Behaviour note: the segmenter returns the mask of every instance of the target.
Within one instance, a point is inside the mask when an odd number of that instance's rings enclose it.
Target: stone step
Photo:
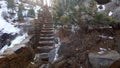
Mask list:
[[[54,28],[54,26],[43,26],[43,28]]]
[[[54,43],[39,43],[38,47],[39,46],[42,46],[40,47],[45,46],[54,46],[56,44]]]
[[[34,60],[42,61],[44,63],[48,62],[49,58],[49,54],[48,56],[49,53],[36,53],[35,56]]]
[[[45,25],[42,27],[54,27],[54,25]]]
[[[54,30],[41,30],[41,32],[54,32]]]
[[[45,46],[41,47],[37,47],[37,49],[52,49],[56,47],[54,46]]]
[[[40,44],[45,44],[54,43],[54,41],[50,41],[52,40],[48,41],[39,41]]]
[[[46,23],[44,24],[43,25],[43,26],[47,25],[48,26],[54,26],[54,24]]]
[[[52,24],[44,24],[43,27],[46,26],[55,26]]]
[[[36,52],[37,53],[47,53],[51,51],[51,50],[55,48],[55,46],[46,46],[40,47],[41,46],[37,47]]]
[[[53,34],[55,32],[52,31],[48,32],[46,31],[42,31],[41,34]]]
[[[51,37],[41,37],[39,41],[50,41],[55,39],[53,37],[49,38]]]
[[[42,30],[54,30],[54,28],[42,28]]]
[[[46,68],[47,66],[47,64],[43,64],[38,68]]]
[[[41,32],[54,32],[54,30],[41,30]]]
[[[53,23],[43,23],[46,24],[55,24]]]
[[[41,37],[53,37],[55,35],[53,34],[40,34]]]
[[[50,65],[47,63],[48,64],[43,64],[38,67],[40,68],[52,68],[48,66]]]
[[[54,39],[54,37],[40,37],[40,39]]]
[[[48,61],[49,57],[49,54],[48,56],[49,53],[37,53],[36,52],[35,57],[34,59],[38,59],[44,61]]]

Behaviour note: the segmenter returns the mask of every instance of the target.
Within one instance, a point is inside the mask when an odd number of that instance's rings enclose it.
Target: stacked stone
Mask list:
[[[48,62],[49,56],[48,55],[50,51],[54,48],[55,48],[54,44],[55,46],[54,39],[54,27],[52,21],[51,15],[47,7],[46,5],[43,9],[42,13],[41,11],[39,15],[38,14],[38,19],[41,23],[42,24],[38,26],[38,24],[35,28],[39,29],[35,31],[34,38],[35,38],[32,46],[34,47],[35,55],[34,61],[33,61],[29,67],[30,68],[43,68],[47,66],[48,66]]]

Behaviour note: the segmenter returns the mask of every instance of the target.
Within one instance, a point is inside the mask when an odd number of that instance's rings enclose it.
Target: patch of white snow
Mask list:
[[[98,12],[104,11],[105,9],[105,5],[98,5],[97,4]],[[103,9],[98,8],[101,6],[102,8]]]
[[[31,62],[31,64],[36,64],[33,62]]]
[[[99,51],[98,54],[104,54],[106,52],[102,51]]]
[[[8,48],[8,45],[5,45],[0,51],[0,55],[4,53],[3,52]]]
[[[110,39],[114,39],[114,37],[107,37]]]
[[[38,15],[40,8],[41,10],[40,6],[37,6],[37,4],[34,8],[35,14],[35,19],[38,19]]]
[[[107,36],[101,35],[98,36],[102,38],[107,38]]]
[[[14,47],[15,44],[19,44],[28,36],[27,33],[22,36],[19,36],[14,39],[9,47]]]
[[[7,22],[2,16],[2,12],[6,12],[8,10],[7,7],[6,1],[0,1],[1,6],[0,11],[0,30],[3,29],[3,33],[18,33],[20,30],[17,28],[13,26],[15,25],[11,25],[13,24]]]
[[[103,48],[98,48],[102,51],[107,51],[107,49]]]
[[[106,50],[107,52],[107,49],[103,48],[98,48],[101,50],[97,53],[100,54],[104,54]]]
[[[108,15],[108,16],[112,16],[113,13],[110,11]]]
[[[107,39],[107,38],[112,40],[113,39],[115,38],[110,36],[99,35],[99,37],[106,39]]]
[[[59,37],[58,39],[58,44],[55,44],[56,49],[55,52],[55,56],[54,61],[56,61],[58,57],[58,51],[61,44]]]

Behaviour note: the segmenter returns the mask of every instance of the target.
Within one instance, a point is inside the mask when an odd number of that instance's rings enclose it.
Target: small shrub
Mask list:
[[[64,24],[68,22],[69,18],[69,16],[65,15],[64,15],[60,17],[60,21]]]
[[[103,13],[97,13],[93,16],[93,20],[91,24],[94,25],[104,25],[117,24],[115,23],[119,22],[111,17],[107,16]]]

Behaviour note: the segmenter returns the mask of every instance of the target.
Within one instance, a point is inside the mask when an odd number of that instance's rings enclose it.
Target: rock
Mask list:
[[[65,57],[59,57],[59,58],[51,63],[49,63],[49,68],[63,68],[64,66],[63,65],[67,63],[64,63],[68,60],[63,58]]]
[[[77,53],[81,50],[79,49],[83,47],[79,46],[81,45],[81,42],[76,41],[69,43],[65,43],[63,42],[60,46],[59,51],[58,49],[58,54],[59,56],[70,57],[76,55],[76,53]]]
[[[42,47],[37,47],[36,52],[37,53],[46,53],[51,52],[49,51],[56,47],[52,46],[44,46]]]
[[[46,64],[42,64],[39,68],[46,68],[47,65]]]
[[[34,53],[31,47],[24,44],[18,44],[20,45],[16,45],[12,48],[8,48],[6,51],[5,49],[5,52],[1,55],[5,57],[0,58],[0,62],[2,62],[0,64],[0,68],[3,68],[5,67],[1,67],[3,66],[1,64],[5,63],[7,67],[8,65],[9,67],[7,68],[26,68],[28,65],[32,60],[34,56]],[[6,60],[4,61],[1,60]]]
[[[44,53],[38,54],[40,53],[36,54],[35,53],[34,61],[29,64],[27,68],[44,68],[45,66],[45,68],[47,67],[43,64],[46,64],[48,61],[48,53]]]
[[[48,57],[48,53],[42,53],[34,55],[37,57],[35,58],[38,58],[43,61],[48,61],[49,55]]]
[[[89,58],[90,63],[93,67],[94,68],[107,68],[114,62],[119,59],[120,59],[120,55],[117,51],[111,50],[112,51],[107,51],[107,52],[101,55],[96,52],[93,52],[89,53],[88,57],[89,55]]]
[[[120,7],[116,8],[113,12],[112,17],[117,20],[120,21]]]
[[[50,51],[49,54],[49,68],[63,68],[61,66],[65,63],[63,61],[67,61],[63,59],[65,58],[63,56],[61,57],[56,58],[56,61],[55,59],[56,53],[56,49],[54,49]]]
[[[120,2],[119,0],[113,0],[113,1],[107,4],[106,5],[106,10],[109,11],[113,11],[119,6],[120,6],[119,4]]]
[[[50,51],[49,54],[49,62],[52,63],[54,62],[55,54],[56,49],[54,49]]]
[[[49,58],[48,53],[42,53],[39,55],[41,59],[48,59]]]

